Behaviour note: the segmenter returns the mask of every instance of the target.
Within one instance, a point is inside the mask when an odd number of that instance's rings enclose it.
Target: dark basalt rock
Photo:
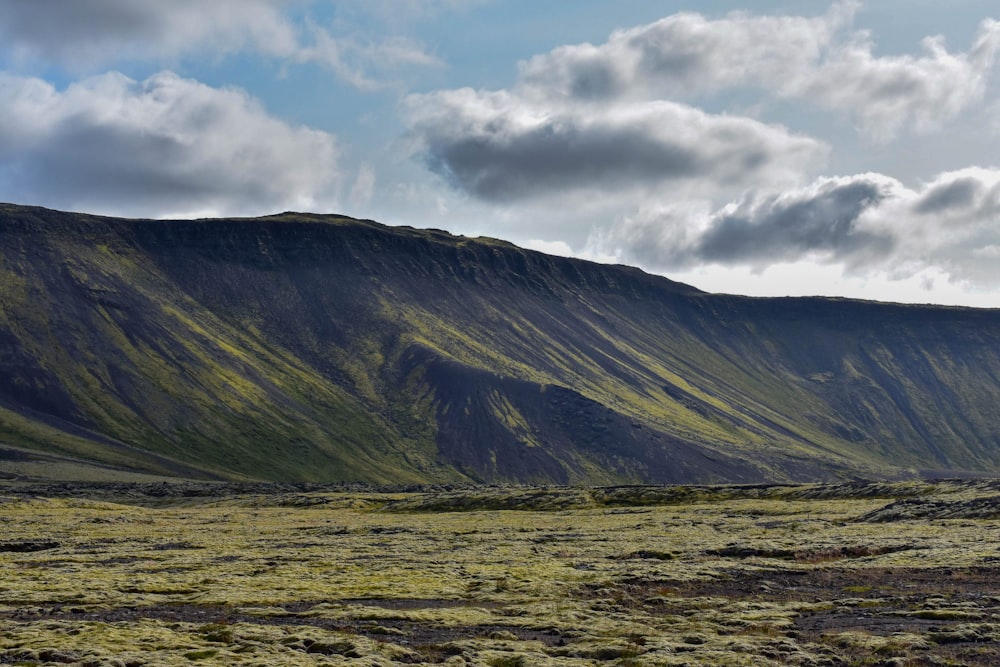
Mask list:
[[[43,541],[20,540],[12,541],[0,542],[0,552],[19,553],[28,553],[49,550],[58,548],[61,545],[55,541]]]

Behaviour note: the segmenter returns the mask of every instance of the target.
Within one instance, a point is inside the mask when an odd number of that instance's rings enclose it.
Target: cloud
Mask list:
[[[993,217],[1000,213],[1000,170],[974,167],[943,173],[923,186],[915,196],[910,206],[911,211],[922,216],[933,216],[933,219],[947,223],[951,228],[986,225],[994,222]]]
[[[56,63],[75,71],[86,71],[115,61],[169,61],[192,55],[252,52],[294,63],[315,63],[325,67],[346,83],[365,91],[385,87],[397,71],[406,68],[438,67],[443,64],[420,43],[399,35],[373,39],[354,29],[339,32],[307,20],[295,20],[290,0],[170,0],[74,0],[68,3],[61,0],[0,0],[0,41],[16,60]],[[315,1],[297,3],[308,10]]]
[[[857,255],[883,257],[894,246],[891,237],[863,229],[861,225],[862,215],[890,195],[890,189],[877,178],[856,177],[851,179],[825,179],[805,189],[761,199],[749,198],[725,209],[715,216],[693,250],[698,257],[708,262],[729,263],[734,262],[767,264],[807,256],[821,256],[828,261],[857,261]]]
[[[368,207],[370,204],[374,195],[376,183],[376,175],[374,169],[369,165],[362,165],[352,186],[348,197],[348,201],[354,210]]]
[[[43,80],[0,74],[0,198],[99,212],[134,215],[262,213],[289,208],[329,207],[340,181],[335,137],[325,132],[289,125],[268,115],[257,102],[238,89],[217,89],[164,71],[138,83],[116,72],[90,78],[59,91]]]
[[[979,194],[983,186],[979,180],[973,177],[959,177],[948,181],[936,184],[926,190],[913,207],[914,212],[922,214],[934,214],[967,207],[972,204]]]
[[[812,75],[803,77],[787,86],[782,94],[810,99],[830,108],[851,110],[865,134],[879,141],[892,139],[907,126],[920,133],[937,128],[983,98],[989,73],[1000,49],[1000,22],[987,20],[982,23],[972,46],[967,53],[949,54],[941,37],[926,37],[922,44],[927,54],[921,57],[903,56],[877,58],[872,55],[873,44],[865,33],[857,33],[849,44],[834,51]]]
[[[496,0],[337,0],[341,10],[345,9],[364,15],[374,16],[384,23],[392,24],[407,23],[422,20],[431,20],[439,18],[444,13],[465,11],[476,7],[493,3]]]
[[[649,24],[613,32],[607,42],[597,46],[589,44],[567,45],[534,57],[521,64],[519,81],[528,94],[577,101],[606,101],[618,98],[653,99],[712,93],[726,88],[751,86],[778,88],[814,69],[829,48],[838,32],[850,22],[858,3],[838,3],[826,14],[817,18],[757,16],[741,12],[714,20],[696,13],[678,13]]]
[[[917,188],[908,188],[898,181],[878,173],[819,179],[807,186],[780,193],[754,193],[714,210],[704,201],[645,207],[610,230],[593,234],[588,245],[590,253],[610,255],[620,261],[635,262],[653,270],[677,272],[708,265],[765,271],[768,267],[806,262],[841,267],[845,275],[863,277],[884,276],[896,280],[908,280],[921,275],[943,276],[972,284],[1000,286],[1000,269],[995,260],[995,249],[1000,246],[1000,229],[994,224],[1000,212],[1000,169],[973,168],[943,173]]]
[[[20,57],[77,66],[92,66],[125,58],[152,59],[176,57],[192,51],[226,52],[250,48],[270,55],[287,56],[297,51],[295,29],[281,11],[287,3],[282,0],[170,0],[76,0],[69,2],[58,0],[0,0],[0,39]]]
[[[552,255],[570,257],[574,255],[572,247],[564,241],[550,241],[538,239],[532,239],[523,243],[523,247]]]
[[[523,97],[578,104],[701,97],[731,90],[758,90],[781,98],[803,100],[820,107],[850,113],[867,136],[882,142],[893,138],[904,128],[924,132],[940,126],[983,97],[986,80],[1000,50],[1000,22],[984,20],[969,51],[950,54],[939,36],[923,40],[924,56],[874,56],[871,36],[865,31],[849,29],[860,3],[841,1],[820,17],[762,16],[739,12],[715,20],[696,13],[679,13],[643,26],[614,32],[603,45],[580,44],[563,46],[522,63],[518,87]]]
[[[386,87],[398,70],[410,67],[441,67],[444,63],[434,56],[427,53],[422,44],[400,37],[392,37],[379,42],[371,42],[355,37],[334,36],[328,29],[313,25],[312,30],[312,45],[300,47],[295,56],[295,61],[302,63],[316,63],[326,67],[343,81],[361,90],[370,91]]]
[[[421,153],[430,168],[459,189],[484,200],[500,202],[573,192],[609,193],[657,188],[672,183],[712,182],[714,187],[789,180],[824,157],[827,148],[818,141],[746,118],[712,115],[682,104],[664,101],[581,110],[556,105],[539,106],[508,91],[484,92],[462,89],[408,97],[408,118]]]
[[[406,98],[405,111],[416,152],[430,169],[460,191],[488,202],[507,203],[591,192],[624,199],[669,191],[675,197],[732,195],[735,189],[801,185],[824,161],[831,148],[823,142],[756,119],[708,112],[691,105],[696,98],[757,91],[772,99],[803,99],[815,106],[848,112],[868,138],[885,142],[907,129],[923,133],[943,124],[983,97],[986,79],[1000,48],[1000,22],[984,21],[969,51],[950,54],[938,37],[924,40],[925,55],[875,57],[869,33],[851,28],[860,3],[845,0],[818,17],[755,15],[741,12],[714,19],[695,13],[679,13],[646,25],[614,32],[605,43],[566,45],[522,62],[516,84],[501,90],[446,89]]]

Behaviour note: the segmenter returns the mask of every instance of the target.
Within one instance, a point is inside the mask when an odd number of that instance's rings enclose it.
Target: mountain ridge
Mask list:
[[[131,471],[192,477],[320,481],[593,483],[806,481],[851,476],[899,476],[925,469],[993,472],[1000,468],[1000,418],[991,412],[1000,397],[1000,311],[949,306],[920,306],[818,297],[755,298],[710,294],[634,268],[545,255],[494,239],[458,236],[331,215],[284,213],[258,218],[186,220],[129,220],[0,204],[0,444]]]

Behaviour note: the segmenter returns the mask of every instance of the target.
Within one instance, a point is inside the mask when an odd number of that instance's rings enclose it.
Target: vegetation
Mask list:
[[[291,214],[248,220],[159,221],[114,219],[0,204],[0,451],[0,473],[14,475],[32,460],[61,466],[50,477],[101,479],[125,472],[192,479],[401,482],[408,483],[514,482],[544,484],[695,483],[834,480],[852,476],[906,478],[928,471],[1000,471],[996,405],[1000,398],[1000,311],[904,306],[829,299],[751,299],[710,294],[632,269],[547,256],[488,239],[473,239],[340,217]]]
[[[697,487],[370,489],[350,487],[178,484],[13,485],[0,489],[4,528],[0,549],[0,664],[35,665],[379,665],[402,664],[491,665],[994,665],[1000,658],[1000,602],[994,589],[1000,567],[997,547],[1000,483],[992,481]]]

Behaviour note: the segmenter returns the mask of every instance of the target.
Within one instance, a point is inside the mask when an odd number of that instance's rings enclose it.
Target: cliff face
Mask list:
[[[191,477],[377,481],[672,482],[807,480],[854,474],[891,475],[909,469],[1000,471],[1000,311],[895,305],[831,299],[753,299],[709,294],[633,269],[548,256],[489,239],[471,239],[332,216],[289,214],[249,220],[165,221],[121,220],[0,204],[0,447],[133,470]]]

